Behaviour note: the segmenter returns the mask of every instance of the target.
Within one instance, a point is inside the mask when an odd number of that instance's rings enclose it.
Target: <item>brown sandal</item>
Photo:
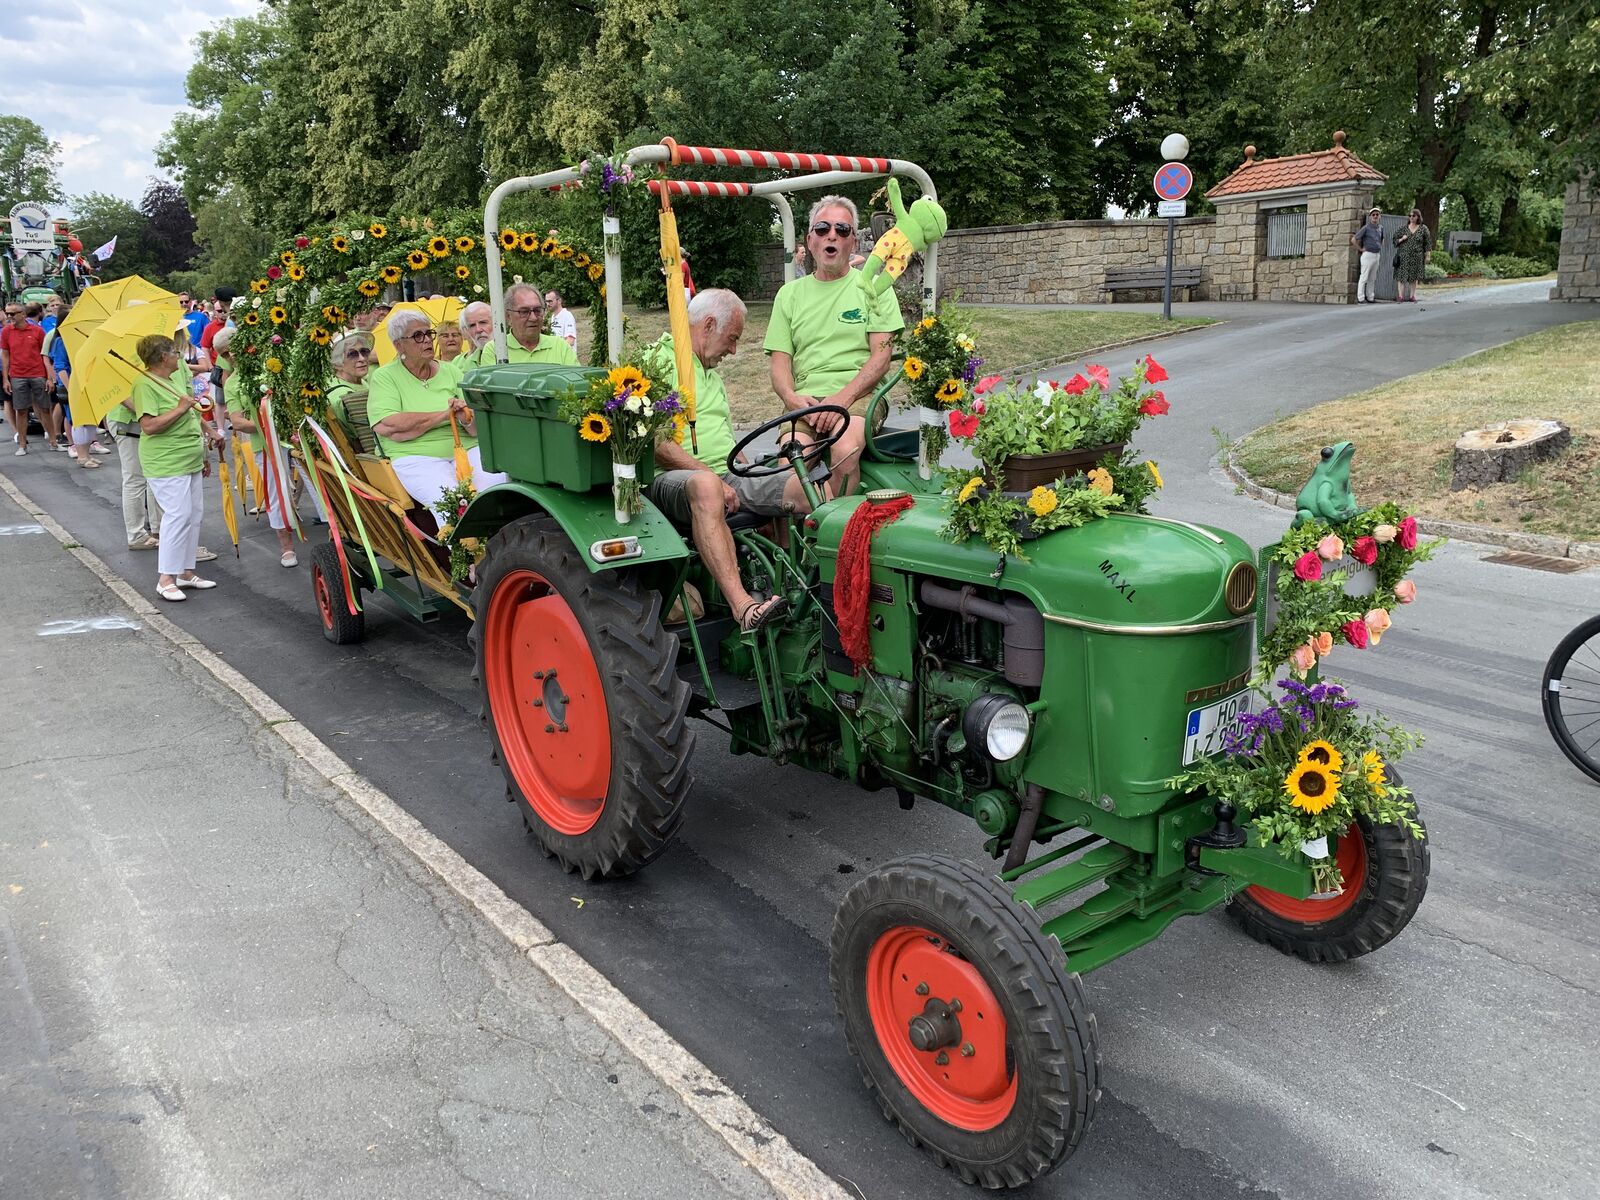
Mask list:
[[[759,632],[785,615],[789,609],[787,599],[778,595],[763,600],[753,599],[743,608],[738,617],[739,624],[742,632],[749,633]]]

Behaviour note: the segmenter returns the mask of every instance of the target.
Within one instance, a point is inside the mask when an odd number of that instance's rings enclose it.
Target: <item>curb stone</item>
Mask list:
[[[1575,541],[1560,537],[1502,530],[1456,522],[1418,518],[1418,528],[1421,533],[1456,541],[1498,547],[1554,557],[1600,563],[1600,543]],[[1265,503],[1291,511],[1297,510],[1296,496],[1257,484],[1235,461],[1234,455],[1240,443],[1236,442],[1226,452],[1223,468],[1228,477],[1248,495]]]

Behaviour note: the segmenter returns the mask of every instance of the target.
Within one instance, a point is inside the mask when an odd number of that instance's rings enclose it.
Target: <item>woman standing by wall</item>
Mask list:
[[[1394,273],[1398,291],[1397,302],[1416,302],[1416,286],[1425,276],[1427,264],[1432,247],[1432,232],[1422,221],[1421,210],[1414,208],[1410,211],[1408,225],[1394,235],[1395,252]]]

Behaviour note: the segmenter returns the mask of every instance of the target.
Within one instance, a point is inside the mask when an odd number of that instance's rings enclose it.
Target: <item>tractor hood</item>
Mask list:
[[[1236,564],[1247,564],[1253,586],[1254,556],[1248,546],[1234,534],[1158,517],[1116,514],[1075,529],[1058,530],[1023,544],[1024,559],[1002,558],[978,539],[955,546],[939,534],[948,515],[949,497],[924,495],[873,538],[873,567],[1019,593],[1032,601],[1047,618],[1108,628],[1190,625],[1241,618],[1226,605],[1225,586]],[[837,549],[851,514],[865,499],[851,496],[818,510],[818,549],[831,579]]]

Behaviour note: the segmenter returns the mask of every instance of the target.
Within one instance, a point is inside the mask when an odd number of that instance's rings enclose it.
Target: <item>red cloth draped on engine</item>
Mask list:
[[[867,610],[870,590],[870,546],[872,538],[879,529],[897,519],[899,515],[913,504],[913,497],[901,496],[882,503],[863,502],[851,515],[839,545],[834,586],[834,608],[843,649],[858,671],[872,661]]]

